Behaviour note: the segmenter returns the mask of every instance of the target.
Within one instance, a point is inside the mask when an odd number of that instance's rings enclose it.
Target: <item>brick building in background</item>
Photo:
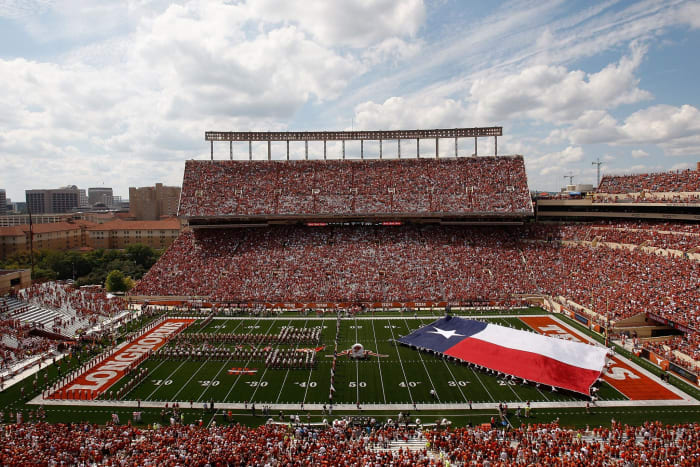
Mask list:
[[[96,224],[88,221],[77,220],[68,222],[59,222],[43,224],[36,224],[32,225],[33,237],[33,246],[35,250],[66,250],[83,248],[89,246],[87,230]],[[0,258],[4,258],[18,252],[28,252],[30,248],[30,229],[28,224],[7,227],[0,227]]]
[[[155,248],[166,248],[177,238],[181,229],[181,223],[176,217],[153,221],[140,221],[116,220],[93,226],[88,229],[89,245],[94,248],[115,249],[121,249],[133,244],[143,244]]]
[[[180,187],[170,186],[165,186],[161,183],[157,183],[154,187],[142,187],[140,188],[130,187],[129,191],[130,215],[134,220],[158,220],[164,217],[176,216],[180,195]]]

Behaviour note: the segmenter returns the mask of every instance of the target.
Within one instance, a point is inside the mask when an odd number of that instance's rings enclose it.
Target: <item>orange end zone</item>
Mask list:
[[[603,371],[602,377],[604,381],[611,385],[630,400],[677,400],[682,398],[620,360],[616,357],[611,357],[612,365]],[[523,316],[519,319],[536,331],[545,335],[581,342],[589,342],[578,334],[562,326],[550,317]]]
[[[190,325],[195,319],[167,319],[120,349],[115,353],[100,361],[93,364],[77,377],[51,394],[48,398],[55,399],[92,400],[96,398],[129,372],[135,368],[152,353],[164,345],[167,341]]]

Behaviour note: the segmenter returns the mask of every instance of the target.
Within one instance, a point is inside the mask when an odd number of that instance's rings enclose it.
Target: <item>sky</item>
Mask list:
[[[204,140],[204,131],[351,130],[415,129],[502,126],[504,135],[498,139],[498,154],[523,154],[531,190],[559,190],[573,174],[574,183],[595,183],[597,160],[604,175],[685,169],[700,161],[700,59],[700,1],[600,1],[342,0],[272,0],[167,2],[158,0],[0,0],[0,186],[13,201],[24,201],[24,189],[53,188],[66,185],[114,187],[115,195],[128,196],[128,186],[181,185],[185,159],[209,158],[210,145]],[[493,138],[479,139],[478,155],[494,154]],[[459,157],[474,153],[473,140],[459,140]],[[214,145],[216,159],[229,159],[228,143]],[[234,144],[234,158],[248,158],[247,143]],[[422,141],[421,156],[435,155],[434,141]],[[454,141],[440,143],[441,155],[454,155]],[[366,142],[365,157],[378,157],[378,144]],[[322,143],[310,143],[310,158],[322,157]],[[304,143],[292,143],[292,158],[303,157]],[[286,158],[286,147],[273,143],[273,157]],[[359,142],[347,144],[348,157],[359,157]],[[395,145],[385,142],[383,156],[396,157]],[[256,143],[253,158],[266,158],[266,148]],[[341,155],[339,145],[328,143],[329,158]],[[415,155],[415,144],[404,143],[401,155]]]

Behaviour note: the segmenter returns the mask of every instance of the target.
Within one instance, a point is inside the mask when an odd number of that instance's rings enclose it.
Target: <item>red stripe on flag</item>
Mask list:
[[[474,338],[468,338],[462,340],[452,347],[447,349],[444,353],[488,368],[531,381],[562,388],[588,395],[591,386],[600,376],[599,372],[578,367],[532,352],[511,349]]]

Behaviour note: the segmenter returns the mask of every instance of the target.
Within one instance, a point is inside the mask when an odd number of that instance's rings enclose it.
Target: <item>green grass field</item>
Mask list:
[[[433,321],[436,316],[403,316],[395,314],[393,318],[375,317],[343,318],[341,326],[339,352],[359,342],[367,349],[387,356],[358,361],[339,356],[336,370],[334,404],[360,404],[363,408],[380,407],[372,404],[444,404],[493,403],[506,402],[514,406],[530,401],[552,402],[586,400],[574,394],[554,391],[550,388],[513,384],[494,375],[474,370],[467,366],[404,347],[393,340]],[[211,400],[215,402],[270,404],[324,404],[329,402],[331,357],[335,333],[335,317],[319,318],[315,316],[301,317],[214,319],[203,329],[200,320],[194,323],[184,332],[255,333],[277,333],[282,326],[306,327],[323,326],[322,343],[327,345],[327,350],[319,352],[319,364],[312,370],[265,369],[264,363],[235,360],[166,360],[152,357],[141,365],[149,368],[149,377],[123,395],[122,400],[193,402],[195,408]],[[606,383],[601,383],[599,400],[627,400],[624,396]],[[489,318],[493,323],[524,329],[528,328],[518,317],[499,317]],[[229,375],[226,370],[235,367],[258,368],[256,375]],[[111,389],[115,391],[126,382],[126,378]],[[431,397],[431,390],[435,391],[437,397]]]

